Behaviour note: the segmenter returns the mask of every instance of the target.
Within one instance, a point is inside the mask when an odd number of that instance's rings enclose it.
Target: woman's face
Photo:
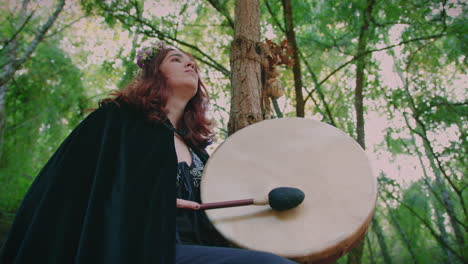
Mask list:
[[[195,69],[195,63],[192,59],[182,52],[178,50],[171,50],[166,56],[163,60],[160,66],[160,70],[166,80],[166,83],[175,95],[190,96],[190,98],[196,94],[197,90],[199,77]]]

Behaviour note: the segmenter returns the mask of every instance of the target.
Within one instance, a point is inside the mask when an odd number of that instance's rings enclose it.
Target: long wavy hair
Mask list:
[[[123,103],[130,106],[133,109],[144,114],[148,122],[153,123],[164,123],[167,119],[167,111],[166,106],[168,99],[171,95],[170,88],[167,86],[165,77],[160,70],[160,65],[169,52],[176,49],[169,46],[164,46],[152,60],[145,62],[141,70],[127,87],[121,90],[110,93],[111,97],[102,100],[99,105],[111,102],[118,104]],[[212,143],[213,132],[211,128],[211,122],[207,119],[206,114],[209,102],[209,97],[205,86],[199,77],[197,91],[193,98],[187,104],[184,112],[183,117],[178,125],[179,129],[184,129],[187,133],[183,136],[189,146],[200,149],[204,148]],[[199,66],[195,65],[195,71],[199,74]],[[194,58],[191,55],[181,51],[188,56]]]

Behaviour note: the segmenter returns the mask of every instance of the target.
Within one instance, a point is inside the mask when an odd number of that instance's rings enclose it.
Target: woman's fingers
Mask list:
[[[177,208],[183,208],[197,210],[200,208],[200,204],[195,202],[190,201],[177,198]]]

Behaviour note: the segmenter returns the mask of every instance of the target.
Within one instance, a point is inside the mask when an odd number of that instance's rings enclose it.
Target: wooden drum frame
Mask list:
[[[244,128],[229,137],[213,154],[206,164],[202,178],[201,191],[202,202],[213,202],[253,198],[266,195],[276,187],[294,187],[302,190],[305,194],[305,199],[298,207],[285,211],[274,211],[268,206],[249,206],[208,210],[206,214],[217,230],[229,241],[242,248],[270,252],[303,263],[327,263],[335,260],[347,253],[365,234],[373,215],[377,194],[377,183],[366,155],[360,146],[350,137],[335,127],[313,120],[301,118],[283,118],[263,121]]]

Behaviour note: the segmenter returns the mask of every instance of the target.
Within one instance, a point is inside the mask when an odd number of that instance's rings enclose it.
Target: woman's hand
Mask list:
[[[200,208],[200,204],[195,202],[181,199],[177,198],[176,205],[177,203],[177,208],[183,208],[187,209],[198,210]]]

